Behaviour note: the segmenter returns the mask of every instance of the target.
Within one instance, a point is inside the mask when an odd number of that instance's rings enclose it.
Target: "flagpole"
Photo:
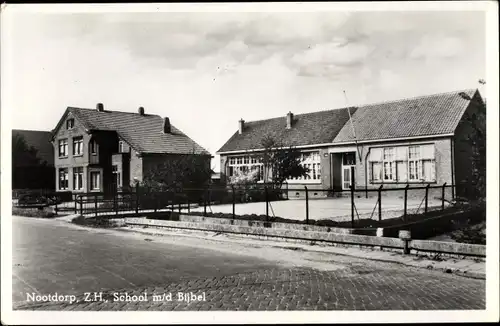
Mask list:
[[[347,109],[352,130],[354,138],[354,140],[358,154],[359,159],[361,164],[362,164],[362,162],[361,153],[360,153],[356,135],[354,125],[352,120],[352,116],[351,114],[349,105],[347,97],[345,90],[343,90],[343,93],[346,101]]]

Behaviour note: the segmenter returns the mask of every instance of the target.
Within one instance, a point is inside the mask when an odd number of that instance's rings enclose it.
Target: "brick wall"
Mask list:
[[[54,165],[56,169],[55,173],[56,183],[56,190],[60,191],[59,184],[59,168],[68,168],[68,190],[73,190],[73,174],[72,167],[84,167],[89,163],[89,141],[91,137],[88,133],[85,132],[85,129],[78,120],[74,119],[74,127],[69,130],[66,127],[66,121],[69,119],[74,118],[70,111],[62,124],[54,138],[53,147],[54,145]],[[73,156],[73,137],[77,137],[79,136],[83,136],[83,155],[79,156]],[[59,139],[68,139],[68,156],[63,158],[59,156]],[[84,179],[84,190],[86,189],[87,183]],[[84,177],[85,175],[85,168],[84,169]]]

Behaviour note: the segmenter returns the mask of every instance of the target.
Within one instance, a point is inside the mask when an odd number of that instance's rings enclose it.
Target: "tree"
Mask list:
[[[264,169],[264,179],[266,183],[269,179],[274,189],[281,189],[284,182],[288,179],[307,176],[309,170],[301,164],[301,152],[292,146],[286,147],[282,143],[271,136],[267,135],[262,138],[261,144],[264,149],[261,159]]]
[[[45,161],[41,162],[41,159],[37,156],[38,152],[37,149],[32,146],[28,146],[27,142],[23,136],[18,134],[14,134],[12,138],[12,151],[13,167],[29,167],[33,166],[46,165]]]
[[[150,169],[144,178],[143,185],[155,190],[177,190],[187,188],[198,188],[205,187],[209,182],[213,172],[209,164],[209,161],[206,156],[195,154],[183,155],[173,156]]]

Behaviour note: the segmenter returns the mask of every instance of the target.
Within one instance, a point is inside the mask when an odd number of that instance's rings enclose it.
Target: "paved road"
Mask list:
[[[302,252],[298,250],[267,247],[255,247],[188,239],[181,237],[166,238],[109,230],[94,230],[66,224],[60,221],[13,217],[13,300],[15,309],[76,310],[299,310],[304,309],[327,310],[470,309],[485,309],[485,284],[483,280],[470,279],[444,273],[323,253]],[[26,303],[28,292],[49,295],[56,293],[74,295],[78,302],[69,303],[72,297],[64,298],[64,302]],[[146,302],[136,301],[146,297]]]

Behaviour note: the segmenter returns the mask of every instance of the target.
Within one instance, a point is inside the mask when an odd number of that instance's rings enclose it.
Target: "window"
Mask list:
[[[59,141],[59,157],[64,157],[68,156],[68,140],[66,139],[62,139],[60,140]]]
[[[83,155],[83,137],[81,136],[79,137],[74,137],[73,140],[73,154],[74,156],[78,156]]]
[[[67,190],[68,188],[68,168],[60,168],[59,171],[59,190]]]
[[[115,184],[117,187],[121,187],[121,174],[119,170],[117,165],[113,165],[112,168],[113,179]]]
[[[434,144],[421,144],[423,145],[402,146],[386,148],[371,148],[369,156],[369,167],[371,170],[370,174],[372,182],[383,181],[394,181],[403,183],[410,182],[433,182],[436,180],[435,167]]]
[[[123,153],[124,151],[124,145],[123,141],[120,140],[118,144],[118,151],[119,153]]]
[[[384,148],[383,153],[383,170],[384,180],[388,181],[392,181],[395,180],[395,173],[394,148]]]
[[[418,146],[410,146],[409,149],[408,162],[409,172],[408,170],[409,180],[412,181],[416,181],[420,179],[421,174],[421,170],[420,165],[421,167],[420,154],[420,147]]]
[[[263,171],[263,165],[258,157],[254,156],[240,156],[236,157],[232,157],[228,159],[228,176],[231,177],[236,176],[239,174],[244,174],[249,172],[251,173],[255,173],[256,181],[262,181],[264,176]]]
[[[66,126],[68,130],[73,129],[74,127],[74,119],[72,118],[68,119],[66,122]]]
[[[100,190],[100,172],[98,171],[91,171],[90,174],[91,187],[89,188],[92,190]]]
[[[83,167],[75,167],[77,168],[73,168],[73,190],[82,190],[83,188]]]
[[[321,180],[321,157],[318,152],[306,152],[301,154],[301,165],[309,170],[305,177],[292,178],[292,180]]]
[[[91,153],[93,155],[97,155],[98,149],[98,145],[96,141],[94,140],[93,139],[90,143]]]

